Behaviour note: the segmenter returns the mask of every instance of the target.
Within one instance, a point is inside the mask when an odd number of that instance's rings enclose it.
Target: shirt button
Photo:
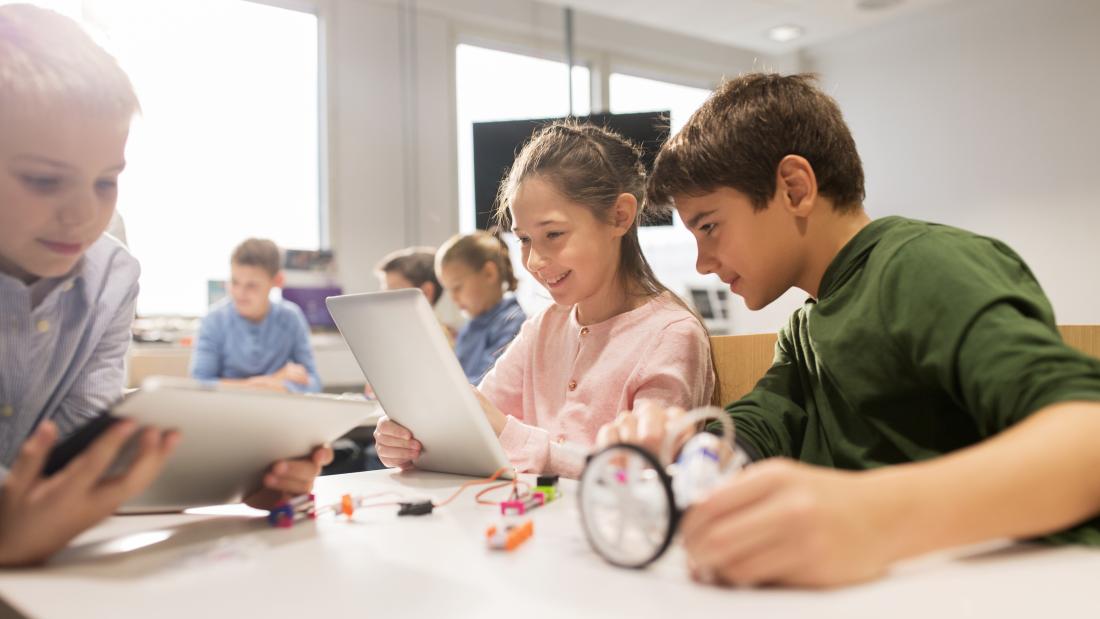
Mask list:
[[[583,336],[587,335],[589,332],[589,328],[587,327],[583,327],[580,331],[580,335]]]
[[[0,410],[0,414],[4,417],[11,417],[14,413],[14,408],[10,405],[4,405]]]
[[[39,333],[46,333],[49,329],[49,323],[46,319],[37,321],[36,328]]]
[[[74,286],[73,280],[69,280],[64,283],[61,288],[63,291],[67,291],[71,290]]]
[[[575,380],[571,380],[568,384],[568,388],[570,392],[575,390],[577,386],[577,382]]]

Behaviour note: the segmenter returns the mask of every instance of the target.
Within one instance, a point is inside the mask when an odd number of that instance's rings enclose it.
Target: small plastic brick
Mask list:
[[[502,515],[508,515],[510,511],[518,515],[524,515],[529,511],[545,504],[545,496],[540,492],[536,492],[522,500],[513,500],[501,502],[500,506]]]
[[[516,525],[490,526],[486,532],[487,544],[490,549],[511,551],[521,545],[533,535],[533,520],[527,519]]]
[[[288,528],[293,525],[295,511],[290,503],[285,502],[278,505],[273,509],[269,511],[267,518],[270,525],[275,527]]]
[[[513,511],[519,515],[524,515],[526,510],[524,503],[518,500],[511,500],[509,501],[502,501],[500,504],[500,510],[502,515],[508,515],[509,511]]]
[[[556,487],[558,483],[559,479],[559,475],[541,475],[537,477],[536,486],[539,487]]]
[[[544,502],[548,503],[558,498],[557,488],[554,486],[540,486],[542,485],[533,487],[532,493],[544,495]]]
[[[344,494],[341,498],[341,502],[340,513],[345,514],[350,520],[354,513],[354,503],[351,494]]]
[[[433,503],[429,500],[415,502],[405,502],[399,503],[399,507],[398,516],[415,516],[431,514],[434,507]]]

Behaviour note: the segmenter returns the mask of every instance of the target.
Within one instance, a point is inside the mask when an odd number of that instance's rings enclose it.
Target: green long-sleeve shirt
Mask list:
[[[774,363],[752,392],[727,407],[736,424],[739,440],[763,457],[784,456],[819,465],[855,470],[928,459],[968,446],[994,435],[1051,403],[1079,400],[1100,401],[1100,362],[1067,346],[1058,334],[1051,305],[1025,262],[1005,244],[963,230],[889,216],[870,223],[843,248],[825,272],[817,299],[808,299],[779,334]],[[1100,529],[1090,527],[1083,539],[1100,545]]]

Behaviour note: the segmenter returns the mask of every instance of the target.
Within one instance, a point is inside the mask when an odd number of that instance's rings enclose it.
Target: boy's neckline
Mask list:
[[[236,305],[231,303],[235,313],[243,320],[247,323],[253,325],[262,325],[272,313],[274,304],[274,301],[268,300],[267,308],[263,315],[258,319],[254,319],[244,316],[236,307]]]
[[[820,300],[830,295],[833,291],[847,280],[849,275],[860,262],[857,258],[873,249],[877,244],[887,224],[900,218],[896,216],[889,216],[873,220],[862,228],[838,252],[828,266],[821,280],[816,300]]]

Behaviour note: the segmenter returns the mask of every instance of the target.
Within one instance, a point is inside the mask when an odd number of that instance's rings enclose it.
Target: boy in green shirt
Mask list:
[[[1100,362],[1067,347],[1059,336],[1050,304],[1022,258],[1000,242],[957,229],[895,217],[871,221],[864,210],[863,166],[836,102],[815,88],[810,77],[749,74],[725,83],[662,149],[649,183],[649,200],[673,205],[698,242],[698,272],[716,274],[753,309],[761,309],[793,286],[811,295],[779,334],[774,363],[752,392],[727,408],[736,425],[739,444],[757,463],[690,510],[681,528],[694,573],[702,580],[745,585],[769,583],[802,586],[833,586],[877,577],[894,561],[936,549],[997,538],[1025,538],[1067,530],[1100,513],[1100,448]],[[658,445],[673,411],[650,409],[623,416],[601,431],[600,443],[631,441]],[[1073,541],[1100,543],[1095,522],[1061,535]]]

